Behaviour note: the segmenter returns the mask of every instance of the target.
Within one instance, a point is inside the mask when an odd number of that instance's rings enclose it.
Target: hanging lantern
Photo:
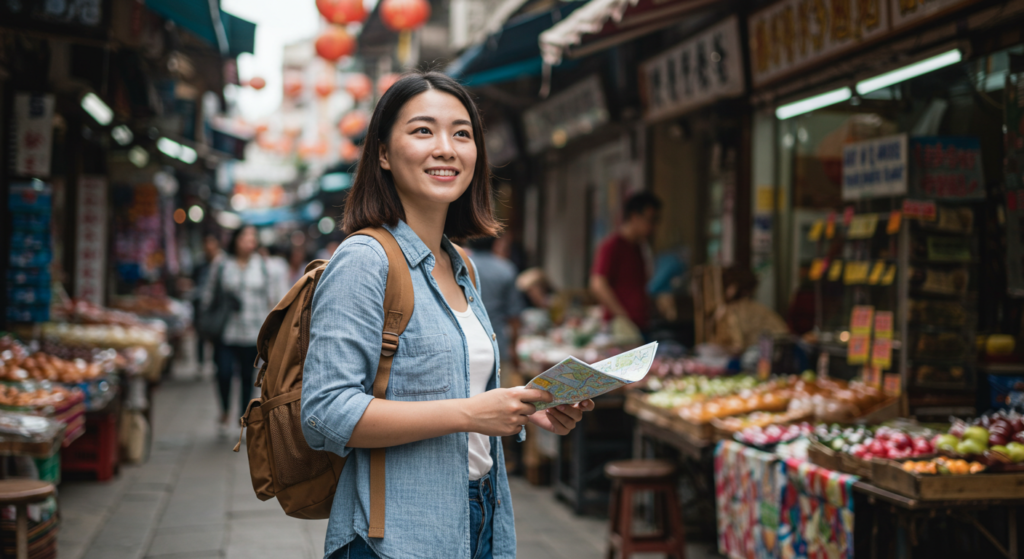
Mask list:
[[[418,28],[428,21],[431,13],[430,3],[426,0],[383,0],[380,7],[381,18],[387,27],[395,31],[410,31]]]
[[[294,74],[290,74],[285,76],[283,83],[283,91],[285,96],[291,98],[297,97],[302,93],[303,87],[303,83],[300,75]]]
[[[327,151],[327,143],[322,137],[315,142],[301,142],[298,149],[298,155],[304,159],[309,159],[315,157],[322,157],[326,155]]]
[[[372,93],[373,86],[371,80],[364,74],[351,74],[345,82],[345,90],[353,97],[354,101],[358,102],[370,96]]]
[[[349,163],[357,161],[360,157],[361,153],[361,148],[357,146],[347,138],[343,138],[340,145],[339,156],[342,162]]]
[[[388,89],[397,82],[400,77],[398,74],[392,73],[381,75],[378,80],[377,85],[378,95],[382,97]]]
[[[256,135],[260,135],[266,132],[269,128],[268,124],[264,123],[263,123],[256,125],[256,126],[254,131]]]
[[[321,35],[315,42],[315,48],[318,55],[328,61],[335,62],[344,56],[350,55],[355,51],[356,45],[355,39],[343,28],[339,26],[333,26]]]
[[[266,85],[265,79],[257,76],[258,77],[254,77],[248,81],[248,86],[253,88],[253,89],[258,91],[263,89]]]
[[[323,78],[319,79],[315,85],[315,93],[321,98],[327,98],[334,92],[335,86],[334,81],[325,75]]]
[[[364,134],[369,123],[369,119],[364,111],[355,110],[346,114],[341,120],[339,124],[339,130],[342,135],[348,138],[358,138]]]
[[[362,0],[317,0],[316,4],[319,11],[323,17],[332,23],[344,25],[350,23],[362,23],[366,17],[366,12]]]

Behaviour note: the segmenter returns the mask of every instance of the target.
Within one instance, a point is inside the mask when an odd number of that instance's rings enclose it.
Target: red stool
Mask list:
[[[605,475],[613,481],[609,517],[610,525],[607,558],[613,559],[617,549],[622,559],[628,559],[635,553],[660,552],[676,559],[685,559],[685,537],[674,480],[675,467],[672,463],[662,460],[625,460],[610,462],[605,467]],[[660,534],[637,536],[633,534],[633,523],[634,495],[644,491],[652,491],[654,496],[656,520],[661,526]]]

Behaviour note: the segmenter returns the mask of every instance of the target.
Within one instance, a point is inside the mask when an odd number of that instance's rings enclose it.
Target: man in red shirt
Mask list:
[[[616,232],[604,240],[598,249],[590,278],[590,289],[605,308],[605,319],[621,317],[628,320],[645,333],[649,328],[649,301],[647,292],[648,268],[644,252],[646,244],[651,240],[659,217],[661,202],[654,194],[642,192],[629,198],[625,203],[623,221]]]

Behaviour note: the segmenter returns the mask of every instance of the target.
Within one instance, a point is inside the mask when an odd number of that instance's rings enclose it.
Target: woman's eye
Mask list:
[[[456,135],[461,135],[462,137],[469,138],[471,137],[469,132],[464,130],[463,130],[456,132]]]
[[[430,132],[429,128],[424,127],[420,127],[413,132],[416,133],[420,133],[429,134]]]

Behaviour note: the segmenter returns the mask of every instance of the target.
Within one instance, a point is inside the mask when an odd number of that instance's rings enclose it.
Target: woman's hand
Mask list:
[[[518,433],[531,415],[536,412],[533,402],[550,402],[553,398],[551,394],[542,390],[519,387],[493,389],[469,398],[465,411],[467,415],[468,425],[467,431],[480,433],[489,436],[510,436]]]
[[[573,405],[561,405],[544,410],[544,412],[529,416],[528,420],[539,427],[559,435],[567,435],[582,418],[583,412],[594,410],[594,403],[590,398]]]

